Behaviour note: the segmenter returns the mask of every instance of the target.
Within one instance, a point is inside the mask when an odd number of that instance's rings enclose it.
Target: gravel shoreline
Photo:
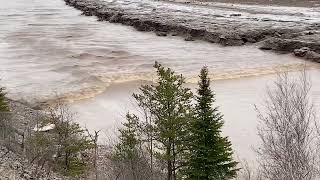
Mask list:
[[[257,43],[260,48],[266,50],[282,51],[288,53],[292,53],[297,50],[308,46],[310,53],[300,53],[299,56],[314,61],[320,62],[320,22],[318,23],[299,17],[299,14],[289,12],[286,16],[290,17],[295,16],[298,20],[292,20],[265,18],[258,18],[253,16],[254,12],[246,16],[247,13],[240,10],[238,14],[234,9],[228,14],[219,14],[219,12],[224,12],[222,7],[210,7],[187,4],[153,1],[134,2],[126,1],[118,1],[82,0],[65,0],[66,4],[82,11],[84,15],[91,16],[97,16],[100,21],[108,21],[112,23],[120,23],[125,25],[132,26],[139,31],[153,31],[159,36],[180,36],[184,37],[186,41],[201,40],[221,44],[227,46],[237,46]],[[174,9],[174,4],[180,8],[198,8],[194,10],[185,9],[187,10]]]
[[[217,2],[228,3],[239,4],[258,5],[277,6],[299,7],[318,7],[320,6],[320,2],[316,0],[197,0],[195,1],[202,2]]]

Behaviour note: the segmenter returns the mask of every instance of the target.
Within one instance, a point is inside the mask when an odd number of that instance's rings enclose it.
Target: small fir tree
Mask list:
[[[126,118],[126,122],[122,125],[125,126],[121,129],[119,129],[120,134],[119,138],[120,142],[116,145],[116,157],[122,160],[125,160],[132,161],[137,158],[137,155],[141,144],[139,132],[138,126],[139,128],[139,121],[138,116],[127,113]]]
[[[203,67],[201,71],[199,84],[198,95],[196,96],[195,117],[191,125],[190,152],[188,160],[188,165],[185,172],[187,179],[196,180],[221,180],[230,179],[236,176],[237,168],[236,169],[237,162],[234,161],[232,157],[233,153],[230,142],[227,137],[221,137],[221,129],[224,123],[223,118],[217,107],[212,107],[212,105],[215,101],[215,95],[210,88],[210,80],[208,77],[208,71],[207,67]]]
[[[119,137],[119,143],[116,145],[115,150],[115,160],[119,162],[120,162],[120,166],[124,166],[122,167],[118,170],[122,172],[118,172],[123,176],[120,178],[126,179],[129,177],[133,179],[134,180],[142,179],[140,174],[139,172],[141,153],[142,153],[141,142],[139,132],[139,119],[136,115],[132,115],[128,113],[127,112],[126,118],[126,122],[123,123],[123,128],[119,129],[120,134]]]
[[[9,110],[8,102],[7,101],[5,95],[6,97],[5,89],[1,87],[0,88],[0,112],[8,112]]]
[[[7,100],[5,96],[6,96],[5,89],[1,87],[0,88],[0,138],[7,138],[11,136],[12,134],[12,123],[10,119],[10,109]]]
[[[88,169],[88,160],[81,156],[80,155],[85,153],[88,150],[94,148],[94,144],[92,140],[90,140],[86,134],[84,129],[77,123],[73,122],[73,115],[68,108],[64,105],[60,105],[57,107],[49,111],[51,117],[47,120],[49,124],[54,124],[55,127],[52,133],[53,135],[52,139],[57,147],[55,161],[58,170],[59,170],[65,175],[69,176],[78,177],[86,173]]]

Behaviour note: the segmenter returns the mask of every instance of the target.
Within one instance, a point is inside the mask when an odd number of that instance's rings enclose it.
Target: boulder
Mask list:
[[[122,15],[118,13],[116,13],[110,17],[109,22],[111,23],[115,23],[119,22]]]
[[[187,36],[185,39],[185,41],[194,41],[194,38],[191,36]]]
[[[238,13],[237,13],[233,14],[230,14],[230,17],[238,17],[242,15]]]
[[[156,32],[157,37],[158,36],[163,36],[161,37],[167,36],[167,33],[165,32]]]
[[[316,62],[320,62],[320,54],[313,51],[308,51],[305,56],[306,59],[311,60]]]
[[[299,49],[295,49],[294,51],[294,55],[300,57],[304,57],[307,53],[308,52],[310,51],[310,48],[306,47],[303,47]]]
[[[298,57],[302,57],[306,59],[311,60],[316,62],[320,62],[320,54],[313,51],[308,47],[303,47],[299,49],[295,49],[294,51],[294,55]]]

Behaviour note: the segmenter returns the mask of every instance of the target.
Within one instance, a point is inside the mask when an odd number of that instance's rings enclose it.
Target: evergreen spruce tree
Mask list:
[[[148,110],[151,116],[151,122],[149,122],[152,127],[152,138],[154,142],[154,149],[152,153],[156,154],[157,158],[164,161],[166,165],[167,176],[166,180],[176,180],[178,176],[177,173],[183,162],[182,155],[185,151],[185,141],[188,133],[187,128],[190,118],[192,94],[190,89],[183,87],[185,81],[182,75],[178,75],[169,68],[165,68],[156,62],[154,66],[157,70],[158,78],[156,84],[143,86],[140,88],[141,94],[134,94],[134,96],[137,101],[139,106],[144,110]]]
[[[79,154],[86,152],[86,151],[91,149],[94,147],[93,143],[88,137],[84,135],[85,130],[81,128],[79,124],[72,122],[66,122],[59,125],[60,127],[56,126],[57,133],[61,133],[60,140],[61,147],[62,157],[60,157],[61,162],[60,166],[64,168],[63,173],[68,176],[72,176],[76,177],[86,173],[88,169],[88,162],[84,161],[80,156],[79,158]]]
[[[139,120],[137,116],[127,113],[126,117],[126,121],[127,122],[123,123],[124,128],[119,129],[120,134],[119,137],[120,142],[116,145],[115,150],[115,159],[125,166],[125,168],[128,167],[128,169],[120,168],[121,173],[123,177],[122,178],[127,180],[126,176],[127,177],[134,180],[142,179],[140,174],[139,173],[139,168],[140,153],[142,153],[141,143],[139,129]]]
[[[52,132],[52,136],[51,139],[55,146],[57,147],[55,161],[56,169],[60,171],[65,175],[69,176],[78,177],[86,173],[88,169],[88,161],[78,155],[84,153],[88,150],[94,148],[94,144],[88,137],[85,133],[85,131],[78,123],[74,122],[73,114],[70,111],[66,105],[59,104],[55,108],[49,109],[50,117],[49,117],[39,124],[51,124],[56,125]]]
[[[9,107],[5,96],[7,94],[3,91],[6,89],[0,87],[0,112],[7,112],[9,111]]]
[[[196,96],[195,117],[191,126],[190,151],[188,165],[185,172],[187,179],[194,180],[221,180],[230,179],[236,176],[237,168],[236,169],[237,162],[234,161],[232,157],[233,153],[230,142],[227,137],[221,137],[221,129],[224,123],[223,118],[217,107],[212,107],[212,105],[215,101],[215,95],[210,88],[210,80],[208,77],[208,71],[207,67],[203,67],[201,71],[199,84],[198,95]]]
[[[12,123],[10,119],[9,113],[10,109],[5,96],[6,94],[4,91],[5,89],[1,87],[0,88],[0,137],[1,139],[10,137],[11,136],[13,131],[12,130]]]
[[[124,128],[119,129],[120,134],[119,138],[120,142],[116,145],[116,157],[122,160],[127,160],[131,161],[138,157],[137,156],[141,144],[139,132],[138,126],[139,128],[139,120],[137,116],[127,113],[126,117],[126,121],[127,122],[123,123]]]

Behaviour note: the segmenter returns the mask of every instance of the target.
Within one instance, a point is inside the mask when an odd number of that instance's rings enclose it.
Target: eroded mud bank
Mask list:
[[[67,4],[83,11],[83,14],[90,16],[95,15],[101,20],[105,20],[114,23],[119,23],[135,27],[138,31],[154,31],[158,36],[177,35],[185,37],[185,41],[191,41],[197,39],[229,46],[236,46],[255,43],[258,43],[259,47],[266,50],[271,50],[289,52],[305,47],[310,49],[304,48],[302,53],[296,53],[297,56],[304,57],[316,61],[320,60],[320,25],[319,19],[320,15],[315,9],[300,8],[301,12],[297,9],[262,9],[260,13],[251,8],[218,6],[205,6],[176,3],[152,1],[138,1],[132,0],[114,1],[92,0],[64,0]]]

